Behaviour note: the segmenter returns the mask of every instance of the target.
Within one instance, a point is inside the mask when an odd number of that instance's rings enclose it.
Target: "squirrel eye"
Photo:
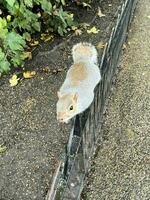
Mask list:
[[[73,106],[70,106],[70,110],[73,110]]]

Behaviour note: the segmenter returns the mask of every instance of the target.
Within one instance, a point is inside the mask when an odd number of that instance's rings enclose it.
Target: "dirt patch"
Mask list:
[[[120,4],[120,0],[106,0],[100,2],[96,1],[92,10],[87,11],[83,17],[83,21],[88,23],[92,21],[92,26],[96,26],[101,31],[97,34],[87,34],[86,32],[80,36],[76,37],[69,36],[61,41],[57,40],[46,45],[44,44],[40,47],[37,50],[32,61],[27,63],[27,67],[34,67],[38,74],[33,78],[29,80],[25,80],[15,87],[11,88],[8,83],[9,76],[3,77],[0,81],[0,130],[0,145],[3,144],[8,148],[4,153],[0,154],[0,199],[7,200],[35,200],[43,200],[50,186],[50,182],[54,171],[57,165],[62,152],[63,152],[67,141],[70,130],[70,125],[66,126],[62,126],[56,122],[56,104],[57,98],[56,93],[63,81],[67,70],[72,62],[71,53],[71,49],[74,44],[80,41],[92,42],[95,46],[100,42],[104,43],[108,41],[113,25],[116,19],[116,15],[117,9]],[[102,18],[96,17],[98,4],[102,9],[102,11],[106,16]],[[103,51],[103,50],[99,48],[99,60]]]

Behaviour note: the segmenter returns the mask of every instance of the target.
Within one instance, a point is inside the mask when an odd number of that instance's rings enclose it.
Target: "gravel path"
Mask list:
[[[105,120],[102,130],[103,139],[103,143],[99,145],[99,150],[93,162],[92,168],[87,180],[87,184],[83,193],[83,199],[90,200],[146,200],[150,199],[150,134],[150,75],[150,0],[140,0],[138,3],[134,19],[132,23],[128,41],[120,65],[120,70],[109,102]]]
[[[108,40],[112,29],[116,21],[116,11],[123,0],[112,0],[98,1],[94,1],[92,9],[78,9],[78,15],[80,22],[92,23],[90,27],[95,26],[101,30],[96,34],[88,34],[85,29],[83,34],[76,36],[68,35],[68,37],[61,38],[57,38],[52,42],[42,44],[33,52],[33,59],[26,63],[26,67],[34,69],[38,72],[35,77],[31,79],[22,80],[16,87],[9,87],[9,79],[12,75],[3,76],[0,80],[0,145],[6,146],[8,148],[2,154],[0,151],[0,200],[44,200],[51,183],[51,179],[55,170],[58,165],[60,158],[65,150],[66,145],[70,131],[70,124],[66,125],[60,125],[56,120],[56,112],[57,92],[61,84],[63,83],[66,73],[72,62],[71,49],[75,43],[83,41],[90,42],[97,46],[101,41],[104,45]],[[100,18],[98,17],[97,10],[100,5],[102,12],[107,16]],[[99,56],[102,55],[103,49],[99,48]]]

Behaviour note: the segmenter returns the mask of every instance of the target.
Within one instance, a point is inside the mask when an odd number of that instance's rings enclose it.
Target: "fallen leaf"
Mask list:
[[[36,74],[36,72],[34,71],[25,71],[27,72],[23,72],[23,77],[27,79],[27,78],[31,78],[35,76]]]
[[[82,34],[83,33],[82,30],[78,29],[76,30],[75,31],[75,35],[77,36]]]
[[[104,17],[106,15],[104,14],[103,14],[100,7],[98,7],[98,14],[96,14],[100,17]]]
[[[132,139],[133,138],[135,134],[132,129],[128,128],[127,131],[127,135],[129,139]]]
[[[82,3],[83,7],[85,7],[92,8],[90,4],[84,2]]]
[[[10,86],[12,87],[17,85],[19,80],[21,79],[17,77],[18,76],[14,74],[9,80]]]
[[[52,35],[51,35],[47,36],[47,38],[43,41],[46,42],[47,42],[53,39],[55,37]]]
[[[92,33],[96,34],[101,30],[97,29],[95,26],[93,27],[89,30],[87,30],[87,33],[90,33],[88,34]]]
[[[98,50],[99,49],[103,49],[104,48],[106,44],[102,43],[104,42],[99,42],[97,45]]]
[[[25,59],[26,58],[32,59],[32,52],[24,52]]]
[[[39,41],[35,41],[37,40],[33,41],[34,42],[30,43],[30,46],[37,46],[39,43]]]
[[[43,40],[46,38],[44,37],[48,34],[42,33],[40,39]]]
[[[7,149],[7,147],[5,146],[0,145],[0,153],[2,153],[6,151]]]
[[[85,29],[88,29],[86,28],[90,26],[90,24],[86,23],[81,23],[80,25]]]
[[[43,34],[45,33],[41,34],[41,35],[40,39],[44,41],[45,42],[47,42],[53,39],[54,37],[51,33],[50,35],[48,34]]]

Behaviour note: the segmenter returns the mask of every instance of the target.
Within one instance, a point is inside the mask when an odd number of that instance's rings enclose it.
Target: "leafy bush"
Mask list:
[[[52,30],[62,35],[67,32],[67,28],[72,26],[74,23],[73,15],[64,10],[65,4],[65,0],[58,0],[54,1],[50,0],[0,0],[0,58],[0,73],[4,73],[10,70],[10,66],[18,67],[27,56],[24,52],[26,46],[26,42],[31,40],[31,34],[42,31],[40,26],[45,25],[54,29]]]

